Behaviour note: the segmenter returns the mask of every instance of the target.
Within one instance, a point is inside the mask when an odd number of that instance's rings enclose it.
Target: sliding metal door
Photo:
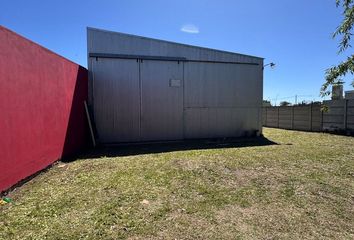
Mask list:
[[[167,140],[175,140],[183,138],[183,63],[176,61],[163,61],[143,60],[140,64],[141,92],[141,141]]]
[[[140,94],[139,71],[139,62],[135,59],[123,59],[101,58],[91,58],[93,77],[93,99],[94,117],[99,139],[103,143],[133,142],[140,141]]]

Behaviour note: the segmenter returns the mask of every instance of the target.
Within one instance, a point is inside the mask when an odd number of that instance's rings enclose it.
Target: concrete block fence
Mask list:
[[[328,107],[328,111],[321,111],[322,105],[320,104],[314,104],[291,106],[280,106],[264,107],[262,112],[263,122],[263,126],[270,127],[294,130],[313,131],[339,131],[354,132],[354,99],[345,99],[341,100],[334,100],[324,101],[323,104]]]

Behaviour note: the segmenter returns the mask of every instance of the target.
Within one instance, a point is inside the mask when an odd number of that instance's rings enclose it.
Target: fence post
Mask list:
[[[309,122],[310,126],[309,127],[311,132],[312,130],[312,102],[309,106],[309,112],[310,110],[309,118]]]
[[[347,131],[347,121],[348,123],[347,119],[347,115],[348,107],[347,108],[348,104],[348,99],[345,99],[344,104],[344,123],[343,127],[344,125],[344,130]]]
[[[278,110],[277,113],[277,121],[278,119],[277,123],[278,129],[279,127],[279,108],[280,108],[278,105],[277,110]]]
[[[294,130],[294,105],[292,106],[291,117],[291,129]]]
[[[323,111],[322,106],[320,110],[321,112],[320,124],[320,128],[322,128],[319,130],[324,131],[323,126],[323,113],[324,109]]]

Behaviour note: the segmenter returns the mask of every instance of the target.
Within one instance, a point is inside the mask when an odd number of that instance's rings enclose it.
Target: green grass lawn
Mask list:
[[[134,147],[129,154],[119,150],[110,151],[104,150],[84,156],[70,163],[60,163],[9,194],[14,202],[0,207],[0,239],[180,239],[320,239],[354,239],[354,138],[320,133],[311,133],[265,128],[264,137],[277,144],[266,144],[266,140],[250,140],[246,143],[219,144],[215,143],[192,149],[185,147],[177,147],[159,151],[155,146]]]

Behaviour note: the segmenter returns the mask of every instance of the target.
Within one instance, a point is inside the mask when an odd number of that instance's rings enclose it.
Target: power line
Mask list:
[[[312,101],[316,101],[314,95],[297,95],[297,94],[292,96],[282,97],[278,97],[279,95],[278,93],[276,97],[272,99],[268,98],[268,101],[273,102],[274,105],[276,106],[278,102],[278,100],[281,100],[293,99],[295,100],[289,102],[293,102],[295,105],[298,104],[298,100],[299,98],[303,100],[301,101],[304,102],[304,98],[310,98],[312,99],[308,101],[314,102]]]
[[[271,101],[281,100],[294,98],[297,97],[312,97],[315,95],[295,95],[291,96],[278,98],[268,99]]]

